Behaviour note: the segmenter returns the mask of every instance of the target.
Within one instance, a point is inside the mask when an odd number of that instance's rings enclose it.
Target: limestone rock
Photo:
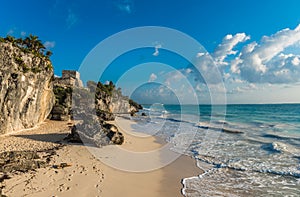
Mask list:
[[[32,127],[42,122],[46,119],[50,112],[54,103],[54,95],[52,89],[53,70],[50,60],[45,57],[36,55],[30,52],[25,53],[20,49],[12,45],[12,43],[1,43],[0,44],[0,120],[0,134],[17,131],[18,130]]]
[[[82,141],[78,132],[77,131],[76,125],[73,125],[71,128],[71,133],[66,137],[63,139],[65,140],[72,143],[82,143]]]
[[[107,111],[97,110],[96,113],[97,116],[101,119],[105,121],[111,121],[115,120],[115,117],[113,113]]]
[[[114,85],[111,83],[107,84],[109,85],[103,85],[99,81],[97,85],[96,83],[92,84],[91,82],[87,85],[91,92],[95,90],[95,106],[97,111],[106,112],[114,114],[133,114],[139,111],[139,109],[142,109],[142,106],[136,103],[127,97],[122,95],[121,89],[116,89]]]
[[[71,87],[55,84],[53,88],[53,91],[55,95],[55,103],[51,112],[48,119],[65,121],[71,119],[72,99],[72,93],[73,89]]]
[[[0,159],[2,164],[0,168],[0,171],[4,173],[11,173],[16,171],[21,172],[25,172],[39,168],[46,167],[47,163],[41,159],[37,152],[31,151],[12,151],[8,152],[2,152],[0,155]]]
[[[89,119],[86,119],[82,122],[75,125],[71,128],[71,132],[65,139],[66,141],[74,143],[79,143],[92,144],[98,147],[101,147],[110,144],[114,144],[121,145],[124,141],[124,137],[122,133],[118,131],[117,127],[115,125],[103,122],[98,122],[97,117],[92,115],[94,117],[89,117]]]

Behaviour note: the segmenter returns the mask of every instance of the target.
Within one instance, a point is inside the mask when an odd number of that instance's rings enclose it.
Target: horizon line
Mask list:
[[[296,104],[300,104],[300,102],[296,103],[298,102],[284,102],[280,103],[236,103],[220,104],[210,104],[208,103],[204,104],[206,103],[198,104],[182,104],[178,103],[180,104],[164,103],[145,103],[139,105],[151,105],[155,104],[170,105],[281,105],[288,104],[292,105]]]

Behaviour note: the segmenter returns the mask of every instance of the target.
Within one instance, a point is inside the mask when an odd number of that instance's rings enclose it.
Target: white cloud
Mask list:
[[[253,43],[250,43],[243,47],[242,51],[241,51],[240,55],[247,54],[253,52],[253,51],[258,44],[255,42],[251,42]]]
[[[294,57],[291,62],[294,66],[299,66],[300,62],[300,61],[299,57]]]
[[[300,25],[293,30],[289,29],[284,29],[270,36],[263,36],[259,44],[255,43],[251,43],[245,46],[237,59],[231,66],[231,71],[238,73],[240,72],[242,77],[250,82],[265,83],[269,82],[272,83],[289,83],[294,82],[299,80],[300,69],[296,68],[292,68],[291,66],[298,62],[296,56],[292,59],[291,55],[284,55],[282,54],[286,48],[298,43],[299,43],[300,39]]]
[[[201,92],[202,90],[202,89],[200,85],[201,84],[197,84],[195,88],[196,91]]]
[[[234,82],[233,78],[237,77],[250,83],[294,83],[300,81],[300,54],[298,55],[284,52],[289,47],[297,48],[300,52],[300,25],[293,30],[289,29],[281,30],[270,36],[263,36],[260,42],[252,42],[243,46],[240,52],[234,50],[234,47],[240,43],[246,41],[251,38],[244,33],[240,33],[233,35],[229,34],[223,38],[222,42],[211,55],[202,51],[196,55],[197,59],[196,68],[188,68],[194,71],[191,73],[185,73],[190,76],[194,75],[195,80],[201,83],[208,83],[213,84],[222,82],[221,80],[216,78],[217,69],[213,64],[217,65],[220,70],[223,79],[228,82]],[[233,57],[228,58],[229,54]]]
[[[183,75],[182,71],[183,71],[185,70],[179,71],[180,70],[176,70],[171,72],[170,72],[166,74],[166,78],[164,82],[167,86],[170,86],[171,84],[175,85],[173,84],[179,84],[183,78],[184,79],[185,79],[185,75]]]
[[[196,57],[198,58],[204,56],[204,55],[208,55],[208,53],[204,53],[200,52],[198,53],[197,53]]]
[[[189,74],[193,72],[192,69],[188,68],[184,71],[188,74]]]
[[[235,59],[231,61],[231,65],[230,69],[232,73],[240,74],[239,64],[243,63],[242,62],[242,60],[241,59],[237,57],[236,59],[235,57]]]
[[[116,5],[119,10],[128,14],[131,14],[133,9],[133,1],[131,0],[119,0],[121,1],[117,1],[116,4]]]
[[[209,93],[214,92],[214,94],[230,94],[230,102],[241,102],[241,99],[250,102],[268,102],[267,98],[273,99],[264,94],[270,94],[269,87],[292,84],[300,83],[300,25],[294,29],[285,29],[269,36],[263,36],[259,42],[253,41],[243,45],[241,50],[235,49],[236,45],[251,39],[245,33],[241,33],[234,35],[229,34],[223,38],[222,43],[215,49],[214,53],[210,54],[206,52],[200,52],[195,55],[195,62],[184,69],[180,70],[181,74],[174,72],[165,75],[165,84],[169,86],[174,90],[178,90],[182,91],[182,87],[177,87],[173,84],[182,84],[182,81],[188,79],[193,86],[194,91],[198,93],[199,98],[210,97]],[[227,90],[222,87],[224,81]],[[260,101],[260,96],[266,99]],[[183,92],[189,93],[188,88]],[[219,71],[221,77],[217,76]]]
[[[227,93],[231,94],[235,94],[240,93],[249,92],[255,90],[259,89],[258,88],[255,84],[251,83],[243,83],[229,91]]]
[[[224,61],[227,56],[230,55],[234,55],[238,52],[233,50],[234,47],[241,42],[244,42],[250,39],[250,36],[248,36],[244,33],[238,33],[234,35],[234,36],[230,34],[226,35],[223,39],[221,44],[219,44],[212,55],[212,56],[214,59],[218,64],[219,65],[228,65],[228,63]]]
[[[148,82],[152,82],[156,80],[157,78],[157,74],[156,76],[153,72],[149,77],[149,78]]]
[[[244,81],[240,79],[234,79],[234,82],[237,83],[244,83]]]
[[[20,35],[23,37],[26,36],[26,32],[25,31],[21,31]]]
[[[151,55],[156,56],[160,55],[159,54],[159,49],[163,46],[161,44],[157,44],[155,47],[155,52]]]
[[[7,33],[7,35],[12,35],[14,33],[14,29],[10,29]]]
[[[68,10],[68,14],[66,20],[67,27],[68,29],[75,25],[78,21],[78,17],[70,7]]]
[[[54,42],[56,41],[46,41],[44,44],[44,45],[47,49],[54,48],[56,43]]]
[[[224,73],[223,76],[225,80],[229,79],[231,76],[231,74],[229,73]]]
[[[204,53],[199,56],[198,54],[197,57],[195,64],[195,67],[191,68],[195,71],[191,73],[194,77],[196,81],[200,83],[211,84],[217,84],[222,82],[223,80],[220,71],[216,65],[216,63],[208,53]]]

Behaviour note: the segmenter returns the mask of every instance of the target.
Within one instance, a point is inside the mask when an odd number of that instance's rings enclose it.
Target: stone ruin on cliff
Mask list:
[[[70,70],[63,70],[62,72],[62,76],[60,77],[54,77],[54,85],[58,85],[63,86],[63,85],[67,86],[83,88],[83,83],[80,78],[80,73],[78,71]]]

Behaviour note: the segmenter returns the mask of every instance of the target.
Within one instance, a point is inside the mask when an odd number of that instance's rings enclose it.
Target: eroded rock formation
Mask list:
[[[72,99],[75,99],[76,104],[73,103],[73,107],[81,108],[92,108],[95,110],[95,114],[103,120],[110,121],[115,119],[115,114],[133,114],[143,107],[131,100],[127,97],[122,95],[121,89],[116,89],[112,83],[108,84],[103,84],[99,82],[97,83],[90,80],[87,84],[87,88],[84,88],[80,79],[80,74],[75,71],[68,71],[64,70],[61,77],[56,77],[54,80],[54,86],[53,90],[56,97],[56,101],[52,111],[49,118],[55,120],[65,120],[72,119]],[[91,97],[88,103],[89,106],[83,106],[86,97]]]
[[[42,122],[48,117],[54,120],[67,120],[74,119],[80,121],[76,126],[78,134],[82,137],[91,140],[98,146],[109,144],[122,144],[124,140],[123,136],[114,125],[106,122],[115,119],[115,114],[134,114],[142,107],[127,97],[123,96],[120,89],[116,89],[113,83],[105,84],[92,82],[88,82],[88,88],[83,87],[79,72],[73,71],[63,71],[62,77],[54,77],[52,66],[48,56],[44,55],[42,51],[24,48],[22,42],[18,43],[2,41],[0,43],[0,134],[17,131],[21,129],[33,127]],[[74,130],[70,136],[74,135]]]
[[[56,98],[56,102],[49,117],[55,120],[65,120],[74,119],[80,122],[73,126],[71,134],[65,139],[70,142],[77,142],[91,143],[97,146],[101,146],[109,144],[122,144],[124,140],[124,136],[118,130],[115,126],[104,121],[110,121],[114,120],[116,114],[133,114],[142,107],[122,94],[120,89],[116,89],[112,82],[108,84],[96,83],[90,80],[87,84],[87,88],[84,88],[80,79],[80,74],[75,71],[63,71],[62,77],[56,77],[54,80],[54,86],[53,90]]]
[[[22,129],[32,127],[44,121],[51,111],[54,101],[54,96],[52,88],[52,84],[53,74],[52,65],[49,59],[44,56],[35,54],[30,52],[25,52],[11,43],[7,42],[0,42],[0,134],[12,132]]]

